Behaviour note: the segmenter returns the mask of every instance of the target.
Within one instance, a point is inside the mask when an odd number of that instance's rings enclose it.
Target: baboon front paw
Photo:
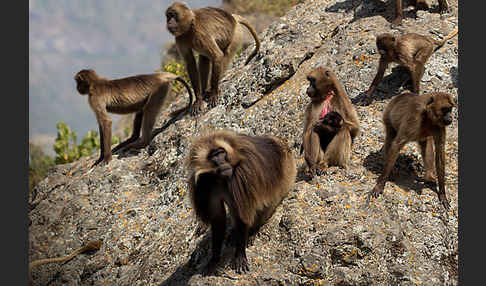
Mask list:
[[[217,95],[211,95],[208,100],[208,106],[209,108],[213,108],[217,105],[218,99]]]
[[[202,109],[202,101],[200,100],[196,100],[193,105],[192,107],[191,114],[193,116],[195,116],[201,113]]]
[[[234,258],[232,264],[232,268],[239,274],[249,271],[249,268],[247,260],[243,255],[239,255]]]

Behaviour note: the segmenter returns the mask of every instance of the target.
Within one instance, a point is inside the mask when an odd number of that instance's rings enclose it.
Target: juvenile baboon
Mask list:
[[[100,77],[93,69],[85,69],[77,73],[74,77],[77,84],[77,90],[82,95],[88,95],[88,101],[91,108],[95,114],[99,126],[101,151],[99,159],[92,165],[94,166],[102,162],[108,163],[112,158],[112,153],[124,148],[142,148],[148,145],[153,137],[151,132],[157,116],[166,100],[168,92],[171,90],[170,82],[174,80],[180,81],[187,89],[189,93],[189,102],[187,110],[190,110],[192,102],[192,93],[188,84],[181,78],[171,73],[165,72],[139,75],[118,79],[111,80]],[[136,113],[133,125],[133,131],[131,137],[121,143],[111,150],[111,129],[112,121],[108,115],[108,112],[120,114]],[[181,113],[177,115],[179,118],[185,114]],[[142,137],[140,138],[140,131],[142,131]]]
[[[242,31],[241,25],[245,26],[250,32],[255,40],[255,49],[246,60],[245,65],[256,55],[260,47],[260,41],[255,31],[245,18],[235,14],[231,14],[221,9],[210,7],[193,10],[184,2],[175,2],[166,9],[167,28],[170,33],[175,36],[177,48],[179,53],[184,59],[196,97],[192,111],[193,116],[200,113],[202,107],[203,93],[208,93],[208,104],[210,108],[216,106],[219,93],[219,80],[229,64],[237,49],[241,41]],[[196,63],[193,53],[193,50],[199,53],[198,67]],[[211,70],[210,87],[208,89],[208,81],[210,70],[210,63],[212,67]]]
[[[306,106],[302,146],[301,151],[303,150],[305,159],[312,176],[321,174],[329,166],[334,165],[346,167],[350,157],[352,143],[354,139],[359,133],[359,123],[356,111],[345,91],[335,74],[329,67],[318,67],[309,73],[307,79],[310,85],[307,90],[307,94],[312,101]],[[337,112],[343,119],[342,126],[329,143],[325,149],[321,148],[319,134],[314,131],[314,126],[331,111]]]
[[[327,113],[323,118],[315,122],[313,126],[313,131],[319,135],[321,148],[324,152],[329,144],[342,127],[344,123],[342,116],[338,112],[332,111]]]
[[[84,246],[75,250],[70,254],[66,256],[62,257],[52,258],[41,259],[33,261],[29,264],[29,281],[30,285],[33,285],[32,276],[31,277],[32,269],[34,268],[40,265],[41,265],[49,263],[63,263],[68,261],[75,257],[76,255],[81,254],[85,252],[91,251],[95,251],[99,250],[102,244],[102,240],[97,240],[95,241],[91,241],[89,242]]]
[[[395,5],[396,17],[392,24],[395,25],[401,24],[403,17],[402,0],[396,0],[396,7]],[[410,0],[415,7],[419,9],[428,10],[429,8],[427,1],[428,0]],[[449,10],[449,6],[447,0],[438,0],[439,4],[439,10],[441,14],[445,13]]]
[[[368,90],[365,97],[364,102],[371,103],[371,96],[383,78],[384,73],[390,63],[394,62],[406,68],[410,74],[412,83],[412,90],[415,94],[420,92],[420,82],[425,70],[425,65],[431,55],[446,43],[446,41],[457,35],[458,29],[455,29],[441,41],[436,40],[430,37],[413,33],[409,33],[398,37],[388,33],[378,35],[376,39],[376,43],[380,56],[379,64],[377,73]]]
[[[446,195],[444,182],[445,178],[445,149],[446,127],[452,123],[452,108],[457,106],[451,94],[437,92],[419,95],[408,93],[399,95],[392,99],[385,109],[383,116],[386,134],[385,141],[383,148],[384,158],[384,166],[383,173],[378,177],[376,185],[371,192],[370,196],[376,197],[383,192],[385,184],[403,146],[408,142],[415,141],[419,143],[426,173],[425,180],[430,181],[434,181],[434,150],[435,152],[435,169],[438,179],[439,190],[438,195],[439,199],[445,208],[448,209],[449,205]]]
[[[191,198],[197,217],[206,224],[210,224],[212,235],[212,257],[204,272],[206,274],[213,274],[219,261],[226,228],[226,213],[224,203],[228,207],[234,224],[231,236],[236,247],[232,268],[239,272],[249,271],[246,254],[246,248],[249,236],[257,232],[260,227],[270,218],[279,204],[286,196],[295,181],[296,173],[296,165],[290,149],[282,140],[272,136],[249,136],[221,130],[199,138],[195,140],[190,151],[188,162],[190,177],[188,182]]]

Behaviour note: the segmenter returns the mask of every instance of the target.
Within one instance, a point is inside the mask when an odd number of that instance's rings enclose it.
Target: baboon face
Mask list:
[[[452,122],[452,108],[457,106],[456,105],[451,95],[443,93],[441,93],[432,97],[427,106],[428,115],[434,122],[440,126],[449,126]]]
[[[341,115],[337,112],[331,111],[325,115],[323,119],[323,123],[328,125],[337,129],[342,127],[343,121],[343,119]]]
[[[76,82],[77,86],[77,91],[82,95],[90,94],[89,93],[90,82],[96,77],[96,74],[93,70],[89,69],[87,70],[82,70],[76,74],[74,78]]]
[[[176,37],[185,34],[190,28],[194,18],[194,14],[187,4],[183,2],[176,2],[167,8],[166,12],[167,24],[167,28],[170,33]]]
[[[391,59],[393,55],[393,51],[395,46],[396,40],[395,36],[391,34],[386,33],[378,36],[377,37],[376,41],[376,45],[381,56],[388,59]]]
[[[212,149],[208,156],[208,160],[212,163],[214,168],[215,168],[215,173],[225,178],[229,178],[232,176],[233,172],[233,166],[229,163],[226,150],[223,148]]]
[[[329,68],[325,67],[318,67],[309,73],[307,79],[310,85],[307,90],[307,95],[312,99],[323,99],[328,96],[326,93],[329,89],[333,83],[332,72]]]

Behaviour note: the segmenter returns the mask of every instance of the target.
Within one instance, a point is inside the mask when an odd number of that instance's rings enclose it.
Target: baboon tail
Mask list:
[[[438,41],[436,41],[437,45],[437,46],[434,50],[434,52],[441,48],[448,40],[455,36],[458,32],[458,28],[456,28],[444,38],[442,40]]]
[[[245,66],[246,65],[250,62],[252,58],[256,56],[256,55],[260,49],[260,46],[261,44],[257,34],[253,27],[251,26],[245,18],[238,15],[234,15],[232,16],[236,16],[236,18],[237,22],[241,24],[247,28],[249,30],[253,37],[255,41],[255,48],[245,62]]]

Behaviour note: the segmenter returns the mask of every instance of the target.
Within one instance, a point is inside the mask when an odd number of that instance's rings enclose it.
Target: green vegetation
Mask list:
[[[71,130],[62,120],[57,125],[57,137],[54,146],[54,150],[56,153],[55,164],[63,164],[72,162],[78,160],[80,157],[92,155],[95,151],[100,149],[100,143],[99,136],[97,131],[92,130],[88,132],[87,136],[84,137],[78,146],[76,142],[77,137],[76,133]],[[112,136],[112,145],[120,142],[120,138],[116,136]]]
[[[33,144],[34,143],[29,142],[29,192],[43,179],[44,179],[47,174],[48,168],[54,165],[54,160],[43,152],[41,147]]]
[[[169,61],[169,62],[163,65],[162,70],[163,71],[172,73],[179,76],[182,76],[186,82],[190,82],[187,72],[186,72],[184,64],[174,61]],[[175,81],[171,84],[173,84],[173,88],[172,89],[175,94],[178,94],[185,90],[184,86],[179,82]]]
[[[304,0],[232,0],[230,5],[233,5],[237,11],[237,13],[244,14],[256,13],[261,13],[279,17],[283,16],[291,7],[300,3],[304,3]]]
[[[53,147],[56,154],[55,159],[45,154],[40,146],[29,143],[29,193],[47,174],[47,169],[55,164],[63,164],[73,162],[84,156],[89,156],[100,150],[100,139],[97,131],[92,130],[88,132],[79,145],[77,145],[77,135],[62,120],[56,124],[57,130],[57,137]],[[120,143],[120,138],[117,136],[112,136],[112,145]],[[129,129],[124,131],[129,133]]]

